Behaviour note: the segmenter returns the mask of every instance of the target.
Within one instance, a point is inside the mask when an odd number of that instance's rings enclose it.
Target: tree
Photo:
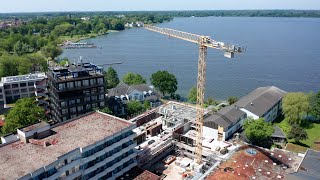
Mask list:
[[[310,108],[309,98],[307,94],[300,92],[290,92],[292,93],[287,93],[284,97],[282,102],[283,112],[287,121],[291,124],[301,124],[302,122],[303,116],[307,115],[308,112]]]
[[[114,18],[111,22],[111,28],[114,30],[123,30],[124,28],[124,24],[121,20],[115,19]]]
[[[19,128],[30,125],[45,120],[45,114],[44,109],[38,106],[37,105],[36,100],[33,98],[22,98],[24,99],[19,99],[16,103],[14,108],[10,110],[8,114],[5,116],[6,122],[2,129],[2,133],[5,134],[13,132],[15,132],[17,128]]]
[[[209,106],[212,105],[217,105],[218,103],[219,102],[215,101],[213,97],[209,97],[206,101],[205,103]]]
[[[189,102],[194,103],[198,102],[197,101],[197,89],[194,85],[189,91],[188,98]]]
[[[308,136],[306,132],[302,127],[297,124],[293,124],[291,127],[291,128],[288,134],[288,138],[291,139],[295,139],[293,140],[297,143],[301,141],[301,140],[305,140],[308,139]]]
[[[173,94],[176,92],[178,83],[176,77],[172,74],[166,71],[158,71],[155,73],[153,73],[150,79],[152,85],[154,85],[159,91],[163,93],[163,97],[166,94]]]
[[[243,126],[245,130],[245,134],[248,139],[253,143],[260,145],[261,145],[273,134],[274,130],[270,122],[265,122],[263,118],[262,118],[255,120],[248,118],[245,122]]]
[[[59,65],[64,66],[67,64],[70,64],[70,62],[68,58],[66,58],[62,59],[59,63]]]
[[[113,112],[107,107],[105,107],[99,110],[100,111],[107,114],[111,114],[112,116]]]
[[[9,54],[5,54],[0,57],[0,77],[13,76],[18,75],[19,73],[18,65],[19,63],[19,58],[17,56],[7,55]]]
[[[311,104],[311,114],[318,120],[320,120],[320,90],[318,93],[310,98]]]
[[[18,55],[20,55],[31,52],[33,51],[29,45],[20,41],[17,41],[15,44],[13,50],[14,48],[14,53]]]
[[[229,105],[234,104],[237,100],[238,102],[238,98],[235,96],[230,96],[228,99],[228,101]]]
[[[51,44],[46,46],[45,45],[42,49],[41,47],[41,51],[45,57],[49,57],[49,58],[53,59],[62,54],[62,49],[58,47]]]
[[[129,73],[125,74],[122,80],[125,83],[129,85],[145,84],[146,83],[146,79],[141,76],[140,74],[128,72]]]
[[[145,110],[151,109],[151,102],[149,100],[145,100],[143,105]]]
[[[129,101],[129,103],[127,105],[127,112],[128,116],[138,113],[142,112],[144,109],[144,107],[140,101]]]
[[[117,72],[111,67],[109,67],[107,71],[103,73],[105,77],[105,85],[107,88],[108,89],[116,87],[119,83],[120,82],[118,76]]]

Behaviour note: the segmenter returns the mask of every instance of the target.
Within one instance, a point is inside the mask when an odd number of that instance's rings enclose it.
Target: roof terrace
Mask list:
[[[46,147],[30,143],[25,143],[18,141],[0,146],[0,178],[11,179],[16,179],[27,174],[47,165],[57,160],[57,158],[79,147],[83,148],[129,127],[133,125],[133,124],[122,119],[106,114],[98,112],[94,112],[77,118],[51,129],[54,133],[40,141],[55,142]]]
[[[92,76],[97,75],[102,75],[103,68],[91,63],[79,63],[75,64],[69,65],[65,67],[60,66],[54,67],[49,67],[49,75],[51,75],[54,79],[59,80],[65,80],[72,79],[80,77]]]

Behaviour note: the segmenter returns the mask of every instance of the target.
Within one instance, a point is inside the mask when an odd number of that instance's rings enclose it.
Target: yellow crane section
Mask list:
[[[167,28],[161,28],[154,26],[149,25],[145,25],[145,29],[172,37],[199,44],[199,50],[198,69],[197,88],[196,121],[196,129],[197,133],[196,142],[196,149],[195,153],[196,157],[195,161],[199,164],[202,162],[202,137],[203,127],[204,111],[203,107],[204,103],[205,83],[206,79],[206,67],[207,49],[208,47],[224,51],[225,53],[225,57],[229,58],[233,58],[235,53],[240,53],[246,50],[243,47],[234,45],[227,44],[223,42],[219,42],[212,39],[208,36],[204,36],[190,33],[176,30]]]

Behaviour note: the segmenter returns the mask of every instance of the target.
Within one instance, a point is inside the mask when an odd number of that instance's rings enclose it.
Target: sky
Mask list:
[[[320,0],[0,0],[0,13],[15,12],[29,12],[76,11],[124,11],[157,10],[231,10],[254,9],[303,9],[310,10],[308,9],[319,10],[320,8]]]

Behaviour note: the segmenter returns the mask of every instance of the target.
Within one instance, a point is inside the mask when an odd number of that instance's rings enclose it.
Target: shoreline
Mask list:
[[[71,41],[75,43],[79,42],[79,41],[87,39],[94,38],[105,35],[112,33],[116,33],[121,31],[113,30],[109,30],[105,33],[101,34],[92,33],[84,35],[76,35],[72,37],[68,36],[63,36],[59,37],[60,40],[65,41]]]

